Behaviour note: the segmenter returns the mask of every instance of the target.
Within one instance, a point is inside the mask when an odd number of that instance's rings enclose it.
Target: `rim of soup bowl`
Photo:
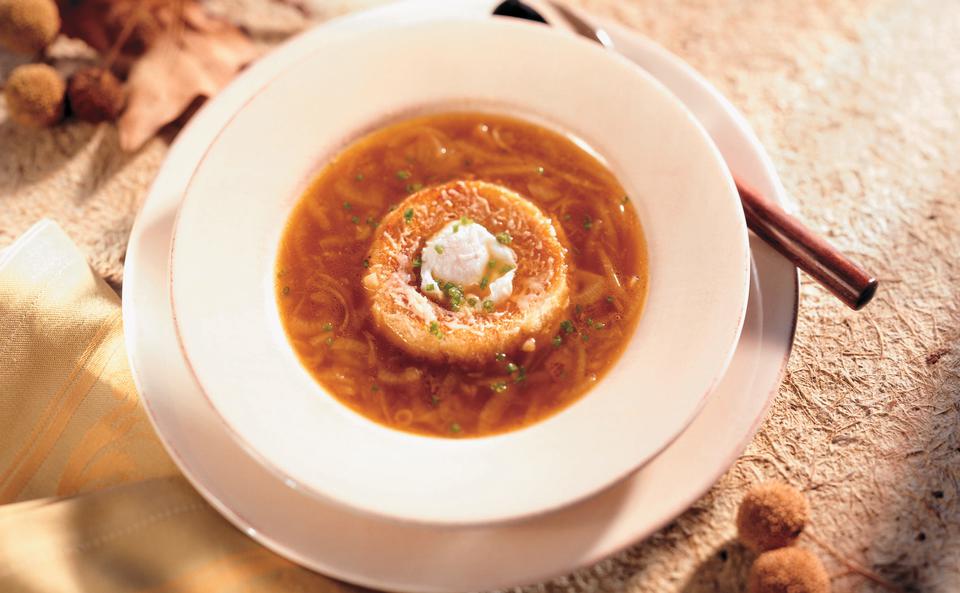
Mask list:
[[[412,500],[409,492],[405,503],[395,505],[397,492],[386,488],[374,497],[367,496],[358,503],[361,487],[331,488],[329,483],[306,477],[277,456],[275,451],[266,452],[252,440],[248,428],[234,423],[236,418],[222,408],[224,400],[212,395],[220,386],[208,386],[210,353],[201,354],[203,370],[196,368],[197,352],[191,352],[198,344],[196,307],[189,305],[188,294],[178,289],[177,274],[184,264],[182,233],[185,212],[197,200],[190,200],[194,183],[209,163],[208,158],[219,148],[227,133],[258,99],[276,83],[326,51],[321,48],[262,87],[232,118],[207,149],[193,173],[175,222],[171,243],[169,289],[178,343],[188,367],[217,416],[235,440],[257,460],[292,488],[301,489],[316,497],[343,505],[357,511],[395,520],[443,525],[464,525],[510,521],[552,511],[590,496],[627,476],[670,444],[693,419],[723,374],[731,358],[743,324],[749,280],[749,250],[745,225],[733,182],[718,151],[703,129],[683,105],[653,78],[625,59],[583,42],[545,28],[541,30],[525,23],[449,19],[443,22],[411,27],[427,34],[438,27],[495,30],[500,35],[539,37],[568,47],[565,51],[594,53],[597,59],[610,60],[640,79],[661,102],[674,110],[673,118],[683,122],[697,138],[696,144],[711,157],[698,164],[712,166],[715,174],[719,173],[717,195],[725,195],[739,239],[734,246],[741,270],[736,311],[732,307],[726,325],[727,334],[718,356],[714,356],[710,380],[705,383],[694,398],[689,398],[683,419],[670,427],[669,434],[628,462],[622,462],[603,477],[578,486],[575,480],[563,480],[549,487],[568,486],[562,494],[516,504],[470,504],[470,497],[454,506],[448,504],[439,512],[431,509],[429,503]],[[406,443],[430,441],[431,447],[444,450],[449,454],[495,448],[506,442],[527,441],[526,447],[537,441],[530,436],[554,430],[555,421],[602,391],[607,378],[615,369],[627,364],[625,351],[591,391],[553,415],[533,425],[509,432],[486,437],[463,439],[446,439],[405,433],[367,420],[338,401],[309,376],[313,389],[339,408],[340,420],[370,430],[390,434],[392,443],[401,447]],[[298,203],[304,188],[315,177],[321,166],[347,144],[373,129],[396,120],[400,109],[377,120],[357,122],[353,129],[321,156],[302,177],[290,204]],[[488,110],[518,117],[578,137],[565,125],[548,121],[530,112],[521,112],[504,103]],[[283,334],[270,281],[267,313],[274,330],[279,330],[286,348],[284,354],[306,375]],[[649,299],[629,342],[633,343],[650,306]],[[276,241],[267,258],[271,263],[276,261]],[[188,308],[191,322],[185,322],[180,314]],[[594,149],[595,144],[588,140],[587,144],[595,154],[608,155]],[[284,227],[289,214],[289,207],[282,217]],[[641,223],[646,235],[648,228],[641,216]],[[612,171],[623,181],[619,171],[611,166]],[[338,41],[349,45],[353,42],[348,39]],[[563,466],[553,466],[561,474]],[[652,285],[656,278],[651,274],[649,280]],[[689,288],[696,289],[696,281]]]

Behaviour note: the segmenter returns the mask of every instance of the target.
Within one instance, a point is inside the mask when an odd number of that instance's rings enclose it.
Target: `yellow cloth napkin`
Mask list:
[[[163,449],[143,411],[129,371],[123,343],[119,301],[114,291],[92,272],[79,250],[54,223],[42,220],[0,256],[0,506],[0,591],[7,593],[87,592],[220,593],[291,591],[352,591],[356,590],[290,563],[243,535],[206,504],[181,476]]]

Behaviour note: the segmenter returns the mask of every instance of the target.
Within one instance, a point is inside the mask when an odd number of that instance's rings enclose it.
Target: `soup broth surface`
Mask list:
[[[641,226],[624,188],[601,162],[562,134],[516,118],[484,113],[444,113],[408,119],[378,130],[350,144],[323,169],[294,208],[283,234],[276,264],[276,299],[286,336],[303,365],[324,389],[350,408],[381,425],[418,434],[453,438],[485,436],[518,429],[549,417],[583,396],[618,359],[638,322],[646,293],[647,261]],[[369,267],[368,252],[381,219],[407,197],[420,189],[453,180],[481,180],[501,185],[524,196],[550,218],[566,251],[571,303],[559,321],[526,341],[526,347],[498,353],[478,366],[426,362],[385,339],[372,320],[362,281]]]

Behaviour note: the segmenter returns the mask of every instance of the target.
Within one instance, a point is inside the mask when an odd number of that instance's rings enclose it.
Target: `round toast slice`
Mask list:
[[[491,361],[497,353],[514,351],[522,346],[529,350],[534,343],[529,340],[557,322],[569,303],[568,269],[565,250],[551,220],[532,203],[517,193],[498,185],[477,181],[457,181],[423,189],[407,198],[382,220],[368,254],[369,270],[362,280],[373,319],[379,331],[393,343],[409,353],[434,362],[453,362],[476,365]],[[464,218],[483,225],[491,233],[508,233],[516,258],[512,294],[497,306],[465,306],[455,310],[430,298],[421,291],[419,264],[422,251],[427,241],[448,224]]]

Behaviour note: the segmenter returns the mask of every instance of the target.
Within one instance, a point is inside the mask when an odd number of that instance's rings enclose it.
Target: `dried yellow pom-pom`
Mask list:
[[[793,487],[780,482],[766,482],[753,487],[746,495],[740,505],[736,520],[739,538],[744,545],[755,552],[760,552],[790,545],[797,539],[806,524],[809,512],[807,503],[803,495]]]
[[[751,567],[748,583],[748,593],[829,593],[831,589],[829,577],[819,559],[807,550],[793,546],[765,552],[758,556]]]
[[[14,121],[25,126],[39,128],[51,126],[61,120],[64,114],[65,83],[56,70],[46,64],[27,64],[14,69],[7,81],[4,92],[8,112]]]
[[[47,47],[54,39],[59,31],[61,23],[58,9],[54,0],[0,0],[0,43],[15,52],[35,54]]]

